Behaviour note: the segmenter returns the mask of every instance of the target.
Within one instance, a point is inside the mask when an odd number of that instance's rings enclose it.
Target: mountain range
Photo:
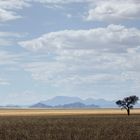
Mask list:
[[[73,102],[75,103],[71,103],[62,105],[57,105],[53,106],[42,104],[44,103],[38,103],[31,106],[29,107],[32,108],[99,108],[99,106],[93,104],[89,105],[86,105],[82,103],[78,102]]]
[[[14,105],[0,106],[0,108],[116,108],[118,107],[115,102],[117,101],[111,101],[103,99],[94,99],[92,98],[82,99],[78,97],[59,96],[57,96],[55,97],[47,100],[41,101],[40,101],[29,106],[30,105],[19,106],[21,105]],[[139,103],[134,106],[134,107],[139,108],[140,108],[140,103]]]
[[[102,99],[94,99],[92,98],[82,99],[78,97],[74,97],[62,96],[57,96],[53,98],[45,101],[41,101],[31,106],[32,107],[48,107],[48,108],[52,107],[59,108],[59,107],[66,108],[77,108],[75,107],[79,108],[77,107],[82,108],[98,108],[96,107],[104,108],[108,108],[117,107],[115,103],[115,101],[109,101]]]

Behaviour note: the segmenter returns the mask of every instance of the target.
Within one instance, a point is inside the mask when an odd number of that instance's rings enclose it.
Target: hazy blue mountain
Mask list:
[[[53,98],[46,101],[39,102],[47,105],[55,106],[58,105],[70,104],[71,103],[78,102],[82,102],[82,100],[81,99],[77,97],[73,97],[61,96],[57,96]]]
[[[6,105],[2,107],[9,108],[20,108],[22,106],[16,105],[8,104],[10,105]]]
[[[89,105],[85,105],[84,103],[76,102],[74,103],[66,104],[62,105],[50,106],[46,105],[42,103],[38,103],[31,106],[29,107],[34,108],[98,108],[99,106],[93,104]]]
[[[29,107],[34,108],[99,108],[97,107],[104,108],[118,108],[118,107],[115,102],[116,101],[110,101],[103,99],[94,99],[92,98],[82,99],[78,97],[59,96],[57,96],[53,98],[45,101],[41,101],[30,106],[24,105],[26,106],[10,105],[0,106],[0,108],[22,108],[26,107],[25,108]],[[140,102],[139,100],[138,104],[135,105],[134,108],[140,108]]]
[[[73,103],[61,105],[54,106],[56,107],[69,108],[84,108],[86,105],[82,103],[78,102]]]
[[[95,105],[91,104],[93,105],[85,105],[84,103],[78,102],[74,102],[76,103],[73,103],[61,105],[56,106],[56,107],[69,108],[98,108],[100,106]]]
[[[61,105],[74,103],[78,102],[82,103],[86,105],[90,105],[93,104],[99,106],[103,108],[113,107],[117,107],[117,104],[116,106],[115,101],[109,101],[102,99],[98,99],[88,98],[84,100],[78,97],[73,97],[61,96],[57,96],[53,98],[45,101],[43,101],[39,102],[46,105],[55,106]]]
[[[53,107],[42,103],[36,103],[36,104],[29,106],[32,108],[50,108]]]

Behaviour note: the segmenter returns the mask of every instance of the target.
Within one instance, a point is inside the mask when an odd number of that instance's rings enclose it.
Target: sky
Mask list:
[[[140,15],[140,0],[57,0],[0,0],[0,105],[13,104],[17,104],[22,105],[35,103],[39,101],[44,100],[57,96],[76,96],[82,98],[103,98],[109,100],[116,100],[131,95],[135,95],[140,96]]]

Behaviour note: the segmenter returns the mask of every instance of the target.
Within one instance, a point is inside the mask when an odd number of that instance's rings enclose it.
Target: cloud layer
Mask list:
[[[33,51],[40,51],[44,52],[45,51],[47,52],[52,51],[73,50],[91,50],[96,52],[100,51],[101,52],[107,52],[122,53],[127,52],[130,48],[135,49],[139,46],[140,42],[140,30],[139,30],[135,28],[125,28],[124,26],[118,25],[110,25],[106,28],[99,28],[87,30],[76,30],[78,31],[72,30],[68,30],[56,32],[49,33],[42,36],[36,39],[30,40],[31,41],[20,42],[19,44],[25,48],[30,50]]]
[[[138,82],[140,73],[137,71],[140,69],[138,59],[140,59],[139,51],[140,47],[140,30],[135,28],[127,28],[123,26],[119,25],[110,25],[105,28],[99,28],[87,30],[68,30],[50,33],[43,35],[39,38],[27,41],[22,42],[18,43],[23,47],[32,52],[46,54],[48,61],[43,60],[36,62],[32,62],[24,65],[24,70],[31,72],[33,79],[43,81],[56,86],[61,85],[90,85],[95,84],[108,86],[113,85],[126,84],[131,81],[133,83]]]
[[[19,18],[21,18],[21,16],[17,14],[17,11],[15,10],[19,10],[25,7],[28,7],[34,3],[32,2],[35,2],[43,4],[47,6],[51,5],[57,8],[56,4],[57,5],[59,5],[58,7],[64,5],[74,3],[86,3],[88,6],[87,11],[84,12],[87,14],[83,15],[87,21],[101,21],[114,22],[124,20],[131,20],[140,19],[140,4],[139,0],[126,0],[128,1],[120,0],[116,1],[116,0],[76,0],[34,0],[4,0],[6,1],[0,0],[0,22],[1,22],[18,19]]]
[[[26,0],[0,0],[0,22],[3,22],[12,20],[17,19],[22,17],[16,13],[15,10],[18,10],[24,8],[22,7],[26,7],[29,6],[29,2],[28,4]]]
[[[129,93],[135,93],[139,94],[140,86],[140,62],[138,61],[140,58],[140,31],[139,27],[140,9],[140,4],[139,0],[88,0],[0,0],[0,26],[1,30],[0,35],[0,65],[1,69],[0,76],[0,86],[2,86],[2,92],[6,100],[11,100],[14,98],[7,99],[7,93],[12,96],[11,92],[16,93],[17,99],[15,96],[17,102],[21,92],[21,94],[27,93],[23,91],[32,91],[31,95],[36,101],[42,92],[46,98],[49,94],[52,96],[59,95],[60,93],[65,94],[81,96],[82,92],[84,97],[92,95],[90,96],[113,98],[118,94],[123,96]],[[37,92],[37,96],[34,98],[33,91]],[[24,19],[18,21],[19,17]],[[15,22],[9,22],[15,20]],[[8,85],[8,88],[4,88]],[[32,40],[28,38],[33,38]]]
[[[96,21],[101,21],[114,22],[124,20],[129,20],[140,19],[140,1],[138,0],[126,0],[128,1],[122,0],[117,0],[119,1],[113,0],[98,0],[100,1],[95,1],[90,5],[92,5],[88,12],[88,14],[86,18],[87,20]]]

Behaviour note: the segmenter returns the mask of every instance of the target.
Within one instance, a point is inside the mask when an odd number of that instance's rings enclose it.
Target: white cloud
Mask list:
[[[128,1],[122,0],[117,0],[119,1],[113,0],[4,0],[6,1],[0,0],[0,22],[2,22],[16,19],[21,17],[22,16],[18,15],[16,10],[19,10],[23,8],[24,7],[28,7],[34,3],[32,2],[35,2],[43,4],[47,6],[47,7],[51,6],[50,7],[54,6],[55,7],[59,7],[59,8],[64,5],[74,3],[81,3],[89,5],[88,9],[84,12],[86,13],[85,18],[86,20],[97,21],[104,21],[113,22],[123,20],[130,20],[139,19],[140,17],[140,4],[139,0],[126,0]]]
[[[0,0],[0,22],[3,22],[17,19],[23,17],[19,15],[18,14],[16,10],[20,10],[24,8],[24,7],[28,7],[34,3],[32,2],[36,2],[39,3],[44,4],[49,7],[49,6],[51,7],[53,6],[58,8],[62,7],[59,5],[74,3],[86,3],[90,1],[91,0]]]
[[[140,19],[140,1],[138,0],[126,0],[128,1],[122,0],[101,0],[97,1],[94,1],[94,2],[90,4],[90,9],[86,18],[87,20],[98,21],[102,21],[113,22],[123,20],[129,20]]]
[[[21,16],[19,16],[14,12],[1,9],[0,10],[0,21],[2,22],[12,20],[19,18],[21,18]]]
[[[15,10],[19,9],[23,9],[21,8],[29,6],[29,3],[27,3],[27,0],[0,0],[0,22],[3,22],[16,19],[19,18],[21,18],[21,16],[16,13]]]
[[[110,25],[105,28],[101,28],[86,30],[68,30],[56,32],[49,33],[42,36],[36,39],[31,40],[18,43],[21,45],[21,46],[31,51],[36,52],[36,55],[41,53],[46,54],[48,60],[39,60],[39,58],[37,62],[32,62],[24,65],[24,69],[32,74],[33,79],[43,81],[49,84],[56,85],[88,85],[93,84],[106,85],[110,86],[112,84],[123,85],[130,81],[135,83],[139,80],[132,78],[132,74],[139,73],[140,65],[139,58],[140,60],[140,54],[137,50],[139,49],[140,39],[140,30],[135,28],[127,28],[123,26],[119,25]],[[125,74],[123,73],[127,73],[127,77]]]
[[[122,0],[87,0],[36,0],[34,1],[39,2],[46,5],[47,6],[51,5],[55,7],[67,4],[76,3],[85,3],[89,6],[87,10],[87,11],[84,12],[88,14],[85,15],[85,19],[91,21],[101,21],[114,22],[124,20],[133,20],[140,19],[140,1],[138,0],[126,0],[128,1]]]
[[[56,56],[54,60],[53,61],[45,60],[47,61],[39,60],[37,62],[33,62],[25,64],[24,65],[24,70],[31,73],[33,79],[45,82],[45,83],[57,86],[62,85],[60,86],[66,85],[64,86],[79,85],[86,85],[95,84],[104,85],[119,84],[123,84],[127,82],[128,81],[136,82],[140,82],[139,77],[140,76],[136,77],[136,75],[140,75],[139,71],[140,67],[139,68],[140,63],[139,61],[135,61],[140,59],[140,58],[139,54],[135,54],[131,56],[131,54],[123,55],[108,53],[97,53],[90,51],[82,51],[82,53],[79,49],[79,51],[66,51],[66,52]]]
[[[6,46],[10,46],[17,43],[17,41],[16,43],[17,39],[21,38],[26,34],[22,33],[10,32],[0,32],[0,47]]]
[[[45,83],[57,86],[62,85],[67,85],[71,83],[73,85],[82,84],[93,83],[97,83],[97,81],[100,81],[103,77],[105,80],[105,76],[107,75],[96,75],[98,74],[92,75],[88,74],[84,75],[81,74],[82,69],[79,70],[80,67],[81,69],[81,65],[80,64],[77,68],[75,64],[75,62],[72,66],[68,64],[60,62],[34,62],[32,63],[26,64],[24,65],[24,69],[29,72],[31,72],[33,79],[45,82]]]
[[[13,32],[0,32],[0,37],[15,37],[19,38],[23,36],[24,36],[24,34]]]
[[[15,9],[13,8],[18,9],[22,9],[25,5],[25,7],[29,6],[28,2],[30,1],[28,0],[0,0],[0,7],[4,9]]]
[[[140,30],[139,30],[135,28],[125,28],[124,26],[118,25],[110,25],[106,28],[99,28],[87,30],[76,30],[78,31],[72,30],[68,30],[56,32],[49,33],[42,36],[36,39],[35,39],[28,41],[20,42],[19,44],[25,48],[36,52],[40,51],[44,52],[45,51],[47,52],[52,51],[71,50],[81,49],[84,50],[89,50],[105,52],[114,52],[118,53],[127,52],[127,49],[137,47],[140,43]]]

